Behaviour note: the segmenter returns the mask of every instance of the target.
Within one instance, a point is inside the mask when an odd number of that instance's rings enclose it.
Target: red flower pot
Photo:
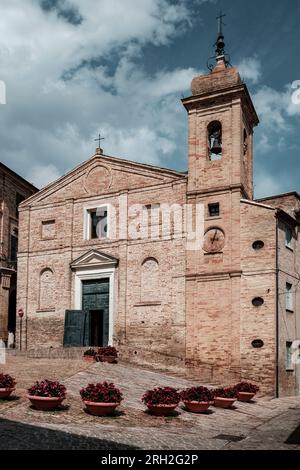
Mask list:
[[[232,406],[236,400],[236,398],[231,398],[215,397],[214,400],[214,406],[223,408],[227,409],[232,407]]]
[[[201,413],[205,412],[209,408],[210,404],[209,402],[187,401],[184,401],[184,404],[187,410],[194,413]]]
[[[103,362],[114,363],[116,360],[117,359],[116,356],[108,356],[100,355],[99,357],[101,362]]]
[[[92,415],[99,416],[104,416],[111,415],[120,404],[121,403],[103,403],[88,401],[84,401],[84,403],[87,409]]]
[[[178,404],[171,404],[167,405],[163,404],[153,405],[148,404],[147,406],[151,414],[155,415],[156,416],[167,416],[171,415],[176,408],[177,408]]]
[[[255,393],[245,392],[239,392],[238,391],[237,396],[238,401],[245,402],[250,402],[248,401],[252,400],[255,395]]]
[[[3,399],[8,398],[15,389],[16,388],[0,388],[0,399]]]
[[[95,362],[95,356],[85,355],[84,357],[83,355],[83,360],[86,362],[91,363]]]
[[[44,397],[29,395],[27,395],[27,397],[35,408],[42,411],[47,411],[55,409],[61,404],[64,399],[65,398],[53,397]]]

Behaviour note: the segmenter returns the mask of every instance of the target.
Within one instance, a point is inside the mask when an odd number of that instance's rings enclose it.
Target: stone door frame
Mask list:
[[[74,310],[82,310],[82,297],[83,289],[82,284],[84,280],[95,280],[105,278],[109,278],[109,325],[108,344],[113,345],[114,314],[114,287],[115,267],[101,267],[97,268],[94,267],[90,268],[79,269],[75,271],[75,276]]]

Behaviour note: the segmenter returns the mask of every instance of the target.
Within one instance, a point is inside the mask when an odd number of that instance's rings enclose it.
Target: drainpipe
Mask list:
[[[278,398],[279,396],[279,239],[278,232],[279,228],[278,219],[278,213],[276,210],[276,321],[276,359],[275,357],[276,363],[276,367],[275,390],[275,397]]]

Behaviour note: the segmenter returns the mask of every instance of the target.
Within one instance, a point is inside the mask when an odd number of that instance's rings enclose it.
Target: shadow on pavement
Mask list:
[[[99,438],[82,436],[58,430],[54,430],[3,419],[0,419],[0,449],[3,450],[133,450],[139,448]]]
[[[296,445],[300,445],[300,424],[288,438],[285,442],[287,444]]]

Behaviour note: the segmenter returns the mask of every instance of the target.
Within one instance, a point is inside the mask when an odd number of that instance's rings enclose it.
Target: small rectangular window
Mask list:
[[[287,343],[286,341],[286,370],[293,370],[292,352],[292,342],[288,341]]]
[[[292,249],[293,232],[292,231],[291,227],[287,226],[285,228],[285,244],[288,248]]]
[[[89,216],[89,238],[92,239],[106,238],[107,236],[107,208],[103,207],[101,208],[89,210],[88,214]]]
[[[292,288],[293,288],[292,284],[288,283],[286,283],[286,310],[293,311],[293,301]]]
[[[208,207],[209,217],[216,217],[220,215],[220,212],[219,203],[212,203],[214,204],[209,204]]]

